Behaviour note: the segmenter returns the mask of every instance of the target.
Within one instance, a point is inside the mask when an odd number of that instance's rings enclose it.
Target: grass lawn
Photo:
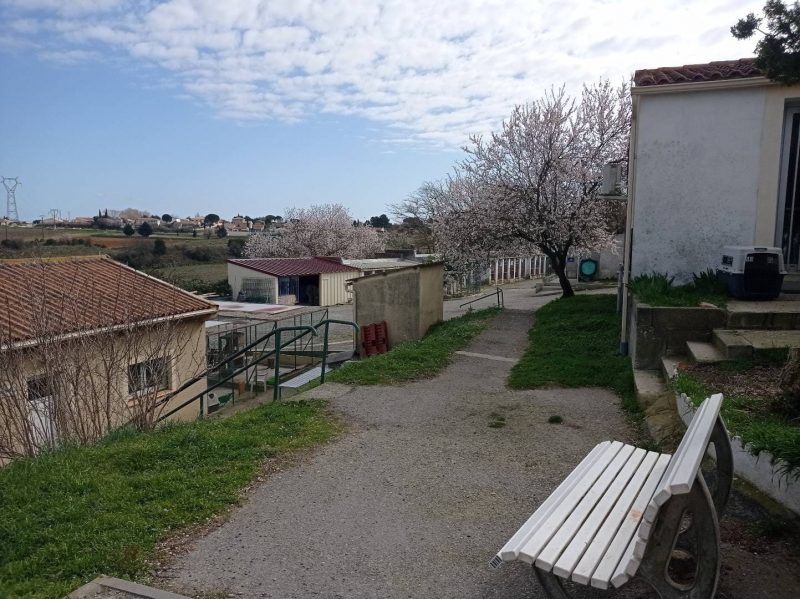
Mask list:
[[[463,316],[439,323],[433,326],[423,338],[417,341],[400,344],[387,353],[356,362],[350,363],[326,376],[327,381],[356,385],[389,385],[408,382],[431,377],[437,374],[450,363],[453,352],[462,349],[479,333],[486,327],[490,319],[499,313],[497,307],[468,313]]]
[[[320,402],[267,404],[225,419],[212,419],[170,426],[148,433],[120,431],[95,446],[64,449],[32,459],[20,459],[0,471],[0,597],[60,597],[100,574],[132,578],[145,574],[158,542],[168,537],[174,530],[202,522],[238,501],[240,489],[252,480],[264,458],[325,441],[335,433],[335,427],[324,414]]]
[[[723,388],[718,384],[709,384],[709,377],[703,372],[683,371],[679,370],[678,374],[673,380],[673,386],[677,392],[686,394],[693,404],[698,405],[713,393],[724,392],[725,396],[721,413],[729,432],[740,437],[755,456],[765,450],[786,463],[780,471],[794,478],[800,478],[800,424],[782,409],[780,397],[765,397],[750,389],[737,392],[733,389]],[[703,367],[707,371],[713,368],[715,376],[710,380],[733,379],[738,375],[749,377],[748,372],[765,367],[765,359],[746,360]],[[780,365],[773,364],[774,378],[778,376]]]
[[[610,387],[622,397],[623,405],[629,413],[638,414],[640,409],[635,397],[632,369],[629,358],[618,354],[620,320],[616,313],[616,295],[581,295],[556,300],[537,310],[534,324],[529,334],[529,346],[522,358],[512,369],[508,383],[514,389],[527,389],[554,386],[577,387]]]

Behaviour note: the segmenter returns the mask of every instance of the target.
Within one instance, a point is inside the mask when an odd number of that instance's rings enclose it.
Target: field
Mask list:
[[[127,237],[121,231],[111,230],[28,227],[0,227],[0,259],[33,258],[106,254],[119,261],[191,291],[224,293],[224,282],[227,278],[226,259],[231,255],[229,245],[230,238],[209,237],[160,232],[144,238],[137,234]],[[160,252],[156,246],[157,239],[163,241],[164,246]],[[236,236],[234,244],[242,243],[243,239]]]

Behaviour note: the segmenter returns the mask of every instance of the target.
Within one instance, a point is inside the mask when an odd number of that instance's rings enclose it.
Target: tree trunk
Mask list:
[[[566,261],[556,258],[551,259],[554,272],[557,276],[562,289],[563,297],[571,297],[575,295],[569,279],[566,274]]]

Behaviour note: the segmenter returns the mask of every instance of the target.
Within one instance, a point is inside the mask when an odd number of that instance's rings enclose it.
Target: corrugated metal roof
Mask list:
[[[347,265],[357,268],[363,271],[370,270],[382,270],[402,268],[421,264],[423,262],[398,258],[377,258],[375,259],[351,259],[342,261]]]
[[[4,344],[33,340],[43,335],[57,335],[77,333],[121,325],[139,323],[155,319],[205,311],[215,311],[217,306],[205,300],[115,261],[105,255],[42,259],[0,260],[0,339]]]
[[[229,263],[274,276],[278,277],[289,276],[301,276],[330,273],[345,272],[358,272],[358,269],[341,263],[334,258],[304,257],[302,258],[267,258],[245,259],[228,259]]]
[[[665,67],[637,70],[634,76],[634,83],[638,87],[680,83],[703,82],[760,77],[764,75],[755,64],[755,58],[744,58],[735,60],[718,61],[702,64],[697,64],[674,67]]]

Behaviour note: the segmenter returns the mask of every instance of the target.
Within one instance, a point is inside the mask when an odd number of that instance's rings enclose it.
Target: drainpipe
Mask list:
[[[630,278],[635,206],[635,189],[637,126],[638,122],[637,115],[639,98],[632,86],[631,92],[632,102],[628,173],[628,193],[624,250],[622,282],[622,302],[621,331],[619,349],[619,354],[627,356],[629,347],[628,338],[628,317],[629,305],[627,288]]]

